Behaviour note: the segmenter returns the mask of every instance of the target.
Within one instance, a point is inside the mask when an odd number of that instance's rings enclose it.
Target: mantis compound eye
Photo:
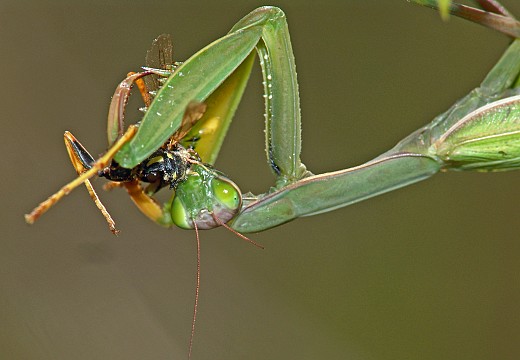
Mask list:
[[[224,207],[228,209],[238,211],[240,207],[241,203],[241,193],[237,186],[231,180],[223,178],[215,178],[212,182],[212,188],[214,197],[217,201],[219,205]]]
[[[171,215],[174,224],[184,229],[194,229],[194,222],[199,229],[211,229],[229,221],[237,214],[241,207],[242,201],[241,193],[238,187],[232,181],[212,170],[199,166],[192,166],[192,170],[185,181],[177,186],[176,193],[171,206]]]

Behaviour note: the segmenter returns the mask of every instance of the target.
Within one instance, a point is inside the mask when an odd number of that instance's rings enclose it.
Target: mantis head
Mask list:
[[[185,181],[178,185],[172,202],[170,211],[172,218],[174,224],[183,229],[195,229],[195,223],[198,229],[209,229],[220,226],[235,217],[241,208],[242,204],[242,198],[240,190],[236,184],[220,173],[202,164],[193,164],[189,172]]]

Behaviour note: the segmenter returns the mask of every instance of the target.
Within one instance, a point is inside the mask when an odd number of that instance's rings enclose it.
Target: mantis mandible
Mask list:
[[[125,79],[118,88],[112,101],[108,124],[109,151],[102,157],[95,161],[70,133],[65,135],[66,145],[79,176],[25,217],[31,224],[51,206],[75,187],[84,183],[115,233],[115,225],[95,194],[89,182],[90,177],[101,175],[122,184],[143,213],[156,222],[165,226],[177,225],[184,228],[209,228],[226,225],[241,233],[262,231],[300,217],[330,211],[427,178],[440,171],[455,170],[494,171],[512,170],[520,167],[520,97],[519,93],[520,41],[515,40],[478,88],[456,103],[447,111],[397,144],[393,149],[362,165],[325,174],[313,175],[300,161],[301,140],[300,133],[301,124],[298,89],[294,60],[285,16],[281,10],[273,7],[265,7],[255,10],[237,23],[227,35],[205,47],[175,69],[146,69]],[[240,100],[254,60],[255,48],[263,73],[266,113],[266,150],[268,163],[276,179],[275,185],[266,194],[243,197],[235,184],[212,168],[236,108]],[[152,100],[143,95],[147,110],[140,124],[130,126],[125,132],[123,124],[124,110],[131,84],[149,76],[159,76],[165,80]],[[481,12],[452,3],[451,10],[455,15],[466,17],[519,38],[520,27],[510,14],[490,0],[479,2],[489,12]],[[150,197],[164,186],[175,190],[174,198],[161,207]],[[436,1],[418,1],[413,2],[434,6]],[[170,159],[176,159],[171,167],[161,167]],[[142,181],[151,183],[145,190],[140,187]],[[160,169],[150,170],[152,165],[161,165]],[[144,94],[151,90],[145,86]]]

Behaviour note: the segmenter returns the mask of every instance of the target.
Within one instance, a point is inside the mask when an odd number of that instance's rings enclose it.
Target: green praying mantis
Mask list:
[[[73,164],[79,176],[45,201],[25,218],[30,224],[78,185],[84,184],[115,233],[115,224],[95,193],[89,181],[94,176],[103,176],[125,188],[140,210],[158,224],[169,227],[174,225],[195,230],[226,226],[240,233],[263,231],[299,217],[326,212],[423,180],[440,171],[455,170],[490,171],[512,170],[520,167],[520,40],[515,40],[479,86],[429,124],[411,134],[390,150],[367,163],[348,169],[313,176],[301,162],[301,120],[295,63],[285,16],[281,10],[273,7],[263,7],[253,11],[237,23],[227,35],[205,47],[183,63],[176,65],[162,61],[126,78],[116,90],[110,106],[107,129],[109,150],[95,161],[70,133],[65,133],[65,142]],[[242,95],[255,59],[255,50],[259,57],[263,75],[266,124],[266,146],[267,162],[277,181],[267,193],[259,195],[243,194],[233,182],[212,167]],[[479,1],[486,12],[456,4],[450,4],[449,10],[456,15],[471,19],[515,37],[520,37],[520,26],[512,16],[494,1]],[[124,128],[124,110],[133,82],[141,87],[146,109],[144,116],[138,124]],[[169,187],[173,191],[172,199],[161,206],[152,197],[158,190]],[[417,1],[421,4],[435,6],[436,1]],[[155,79],[156,85],[149,84],[149,79]]]
[[[520,61],[520,41],[514,41],[478,88],[456,103],[447,111],[397,144],[394,148],[366,163],[352,168],[314,176],[301,162],[301,120],[295,64],[285,15],[279,8],[263,7],[253,11],[237,23],[227,35],[205,47],[173,70],[147,68],[144,72],[129,75],[117,88],[110,107],[108,123],[109,150],[100,159],[84,161],[86,150],[67,132],[65,138],[71,158],[80,176],[45,201],[25,218],[30,224],[63,196],[95,175],[103,175],[114,181],[119,180],[116,176],[107,175],[110,163],[120,171],[150,164],[158,149],[174,148],[172,144],[181,144],[186,153],[170,155],[180,158],[186,169],[174,183],[157,179],[146,189],[140,188],[139,181],[147,180],[135,175],[120,177],[134,201],[145,215],[164,226],[178,225],[183,228],[210,228],[226,224],[238,232],[245,233],[265,230],[297,218],[330,211],[427,178],[440,171],[454,170],[497,171],[516,169],[520,163],[519,117],[520,113],[519,85]],[[212,167],[242,94],[253,64],[255,49],[262,69],[264,84],[267,161],[276,179],[275,185],[266,194],[242,196],[236,185]],[[149,89],[144,85],[143,96],[148,109],[138,125],[132,125],[124,132],[124,110],[132,83],[148,75],[166,79],[152,100],[146,98]],[[520,33],[518,22],[494,1],[481,1],[491,12],[486,12],[456,4],[451,4],[451,12],[513,35]],[[173,199],[161,207],[149,196],[168,184],[174,191]],[[416,3],[435,7],[436,1],[416,1]],[[96,200],[103,212],[109,216],[98,200]],[[204,110],[195,108],[204,102]]]

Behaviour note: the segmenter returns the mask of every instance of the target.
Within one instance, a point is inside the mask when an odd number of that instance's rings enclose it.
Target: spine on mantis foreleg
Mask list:
[[[295,62],[286,17],[282,10],[276,7],[266,6],[257,9],[238,22],[231,31],[250,28],[260,28],[262,32],[261,39],[256,46],[259,58],[263,76],[266,125],[266,147],[268,163],[276,178],[276,187],[282,187],[309,174],[300,160],[301,144],[301,125],[300,102]]]

